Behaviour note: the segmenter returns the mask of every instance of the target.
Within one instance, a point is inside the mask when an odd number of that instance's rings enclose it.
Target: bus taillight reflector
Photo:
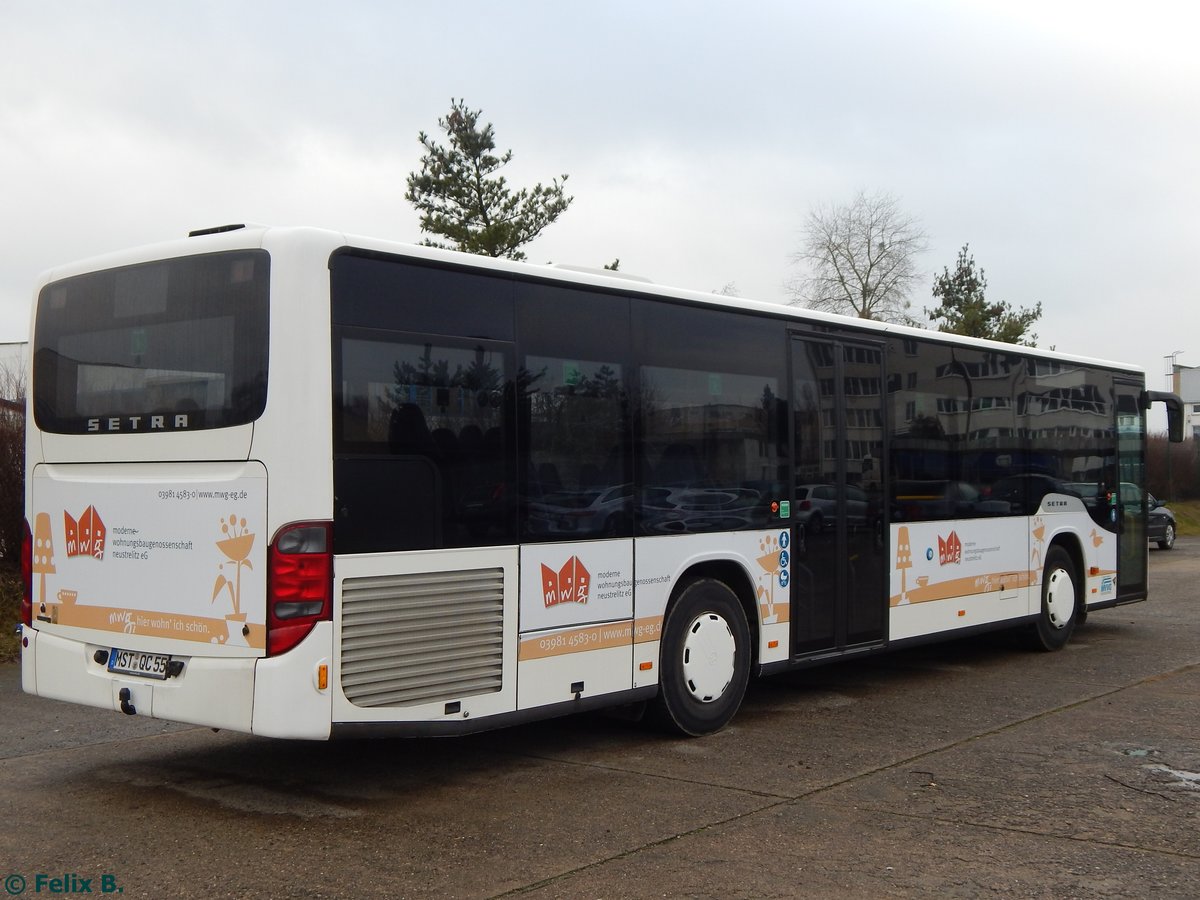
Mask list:
[[[268,622],[267,655],[277,655],[292,649],[310,633],[317,622],[332,620],[332,536],[330,523],[299,523],[286,526],[277,533],[269,548],[268,559]]]

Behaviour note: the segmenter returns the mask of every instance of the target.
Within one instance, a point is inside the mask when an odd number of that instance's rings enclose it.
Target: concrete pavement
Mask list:
[[[731,727],[707,739],[675,740],[602,716],[577,717],[461,739],[308,744],[270,741],[84,709],[19,695],[16,666],[0,667],[0,699],[8,726],[0,743],[0,807],[8,811],[0,842],[0,876],[24,879],[23,895],[34,896],[37,876],[90,878],[93,896],[105,884],[133,897],[486,897],[527,894],[538,897],[1192,897],[1200,895],[1200,539],[1181,539],[1172,552],[1150,551],[1152,601],[1094,614],[1064,652],[1031,654],[1009,635],[991,635],[807,671],[758,682]]]

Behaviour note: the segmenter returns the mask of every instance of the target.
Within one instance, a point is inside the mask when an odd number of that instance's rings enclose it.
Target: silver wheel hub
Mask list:
[[[728,622],[721,616],[714,613],[704,613],[694,619],[688,628],[683,647],[683,673],[686,686],[690,694],[698,701],[707,703],[718,700],[733,680],[735,668],[736,643]]]
[[[1051,625],[1058,630],[1064,627],[1070,622],[1073,615],[1075,606],[1075,591],[1072,578],[1065,569],[1056,569],[1049,576],[1046,595],[1047,614]]]

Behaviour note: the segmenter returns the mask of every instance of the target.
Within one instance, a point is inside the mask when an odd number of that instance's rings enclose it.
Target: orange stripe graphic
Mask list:
[[[1019,571],[998,573],[947,580],[942,582],[919,584],[904,594],[891,596],[889,602],[892,607],[901,605],[905,600],[910,604],[983,594],[1032,586],[1038,583],[1038,573],[1033,571]]]
[[[259,649],[265,648],[265,625],[256,623],[246,623],[244,614],[217,618],[82,605],[66,602],[57,604],[45,604],[36,610],[36,615],[44,621],[62,625],[92,629],[120,634],[136,634],[202,643],[249,647]]]

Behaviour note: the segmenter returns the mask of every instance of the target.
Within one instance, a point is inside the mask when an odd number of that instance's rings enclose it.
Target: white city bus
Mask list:
[[[1146,407],[1165,399],[1176,423],[1178,398],[1147,393],[1142,372],[1128,366],[680,290],[600,274],[512,263],[314,230],[232,226],[60,268],[44,275],[35,297],[27,447],[27,539],[22,671],[25,692],[135,714],[278,737],[457,734],[604,706],[641,705],[687,735],[717,731],[737,712],[750,676],[991,628],[1022,627],[1040,648],[1058,649],[1090,611],[1146,597],[1145,506],[1121,501],[1121,483],[1144,484]]]

